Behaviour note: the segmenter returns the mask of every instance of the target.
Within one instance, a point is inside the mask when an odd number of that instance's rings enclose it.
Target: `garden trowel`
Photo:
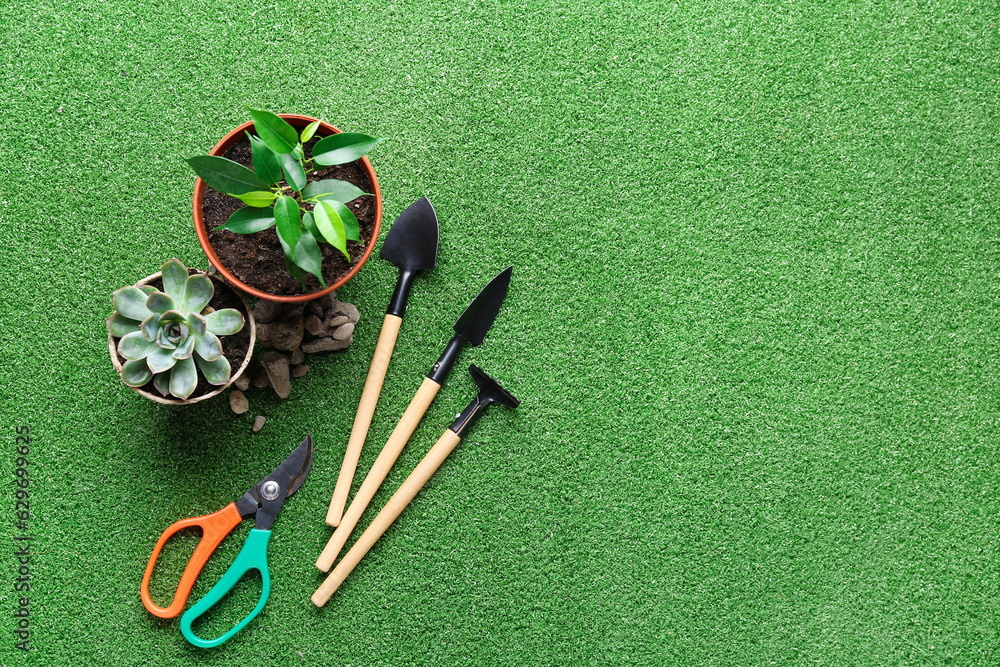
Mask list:
[[[362,394],[341,468],[325,522],[335,527],[339,525],[363,445],[366,438],[400,329],[408,298],[416,273],[421,270],[430,270],[435,267],[439,242],[439,227],[436,213],[430,201],[425,197],[411,204],[397,219],[389,231],[380,253],[381,258],[397,265],[401,271],[386,314]]]
[[[478,393],[406,479],[350,550],[310,599],[318,608],[323,606],[379,538],[412,500],[458,444],[472,425],[493,402],[512,408],[519,406],[519,401],[496,381],[473,364],[469,369],[479,389]]]
[[[466,309],[454,325],[455,334],[447,345],[445,351],[431,369],[384,446],[353,500],[317,561],[316,566],[323,571],[329,570],[371,500],[435,397],[465,344],[480,345],[497,315],[508,290],[513,267],[508,267],[490,281]]]

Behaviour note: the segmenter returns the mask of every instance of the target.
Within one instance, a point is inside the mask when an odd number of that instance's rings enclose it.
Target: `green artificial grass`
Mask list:
[[[10,0],[1,6],[0,243],[0,424],[3,428],[0,665],[995,665],[1000,657],[998,386],[1000,24],[993,4],[979,0],[919,2],[586,2],[361,3]],[[450,334],[450,326],[480,287],[505,266],[515,265],[510,295],[483,346],[467,349],[362,521],[366,525],[476,390],[464,368],[475,362],[523,400],[516,412],[493,408],[321,611],[308,601],[323,577],[312,565],[331,532],[323,521],[397,269],[374,257],[339,293],[363,314],[350,350],[315,358],[287,402],[251,389],[251,412],[234,417],[224,399],[179,409],[156,406],[123,387],[108,362],[105,326],[112,291],[154,272],[169,256],[206,269],[191,223],[192,175],[181,158],[203,153],[248,115],[244,106],[319,116],[342,129],[388,138],[370,154],[384,194],[384,232],[410,201],[429,195],[442,225],[438,268],[417,281],[355,482],[354,491]],[[313,473],[277,518],[270,547],[273,592],[261,616],[222,648],[205,651],[187,645],[174,621],[157,621],[140,604],[139,583],[153,543],[171,521],[221,509],[287,455],[308,431],[317,440]],[[31,427],[31,636],[28,654],[15,649],[15,427]],[[201,576],[191,599],[204,595],[236,555],[250,527],[243,526],[223,544]],[[220,630],[255,602],[252,579],[205,628]],[[269,419],[259,434],[250,430],[257,413]]]

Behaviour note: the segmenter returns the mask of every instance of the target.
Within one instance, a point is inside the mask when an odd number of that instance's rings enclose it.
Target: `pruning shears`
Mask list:
[[[149,612],[161,618],[172,618],[181,613],[196,579],[211,555],[226,536],[245,519],[254,516],[255,524],[238,555],[217,584],[182,616],[180,624],[183,636],[196,647],[209,648],[222,644],[244,627],[261,611],[268,598],[270,590],[270,577],[267,560],[267,548],[273,522],[285,499],[295,493],[308,475],[313,457],[313,443],[311,433],[275,470],[255,484],[237,501],[212,514],[177,521],[164,531],[155,545],[144,574],[141,586],[142,602]],[[221,600],[249,570],[258,570],[262,578],[262,591],[260,599],[254,609],[233,628],[216,639],[205,640],[195,635],[191,628],[193,622]],[[171,604],[165,608],[157,606],[149,595],[149,584],[156,561],[166,541],[178,531],[190,527],[202,528],[203,534],[181,577]]]

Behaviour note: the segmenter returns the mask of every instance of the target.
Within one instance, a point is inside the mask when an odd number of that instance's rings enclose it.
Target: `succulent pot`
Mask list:
[[[132,387],[137,393],[157,403],[168,405],[185,405],[203,401],[219,394],[244,373],[250,362],[256,338],[256,326],[249,306],[244,296],[218,277],[209,275],[215,288],[215,292],[209,305],[218,310],[225,307],[238,309],[244,318],[244,327],[236,334],[219,337],[222,344],[223,354],[229,361],[232,369],[229,381],[224,385],[210,385],[199,374],[199,383],[192,396],[185,400],[174,397],[164,397],[154,388],[152,380],[142,387]],[[125,359],[118,353],[118,343],[120,339],[109,332],[108,337],[109,353],[115,369],[120,376]],[[160,271],[137,282],[134,286],[153,285],[158,287],[162,283]],[[208,275],[203,271],[189,268],[189,275],[198,274]]]
[[[315,283],[306,293],[289,293],[302,290],[299,284],[284,268],[283,257],[274,228],[241,237],[229,231],[213,231],[227,220],[233,211],[244,206],[240,201],[209,189],[201,178],[197,178],[193,198],[193,217],[199,241],[211,264],[235,287],[256,297],[278,302],[300,302],[319,298],[334,291],[353,277],[369,257],[378,238],[382,214],[382,199],[376,175],[368,159],[363,157],[353,163],[327,168],[325,178],[337,178],[352,182],[373,197],[361,197],[352,206],[360,207],[364,217],[357,212],[361,228],[361,244],[349,242],[350,264],[338,251],[324,250],[324,274],[328,287],[324,290],[313,277],[307,285]],[[226,157],[251,168],[249,146],[246,133],[254,130],[253,122],[247,122],[230,132],[211,150],[210,155]],[[299,131],[318,119],[307,116],[292,114],[278,114]],[[307,152],[317,139],[341,132],[336,127],[321,122],[313,139],[307,145]],[[294,287],[266,288],[267,277],[261,272]],[[221,259],[219,249],[228,250],[229,260]],[[335,275],[326,276],[328,263]]]

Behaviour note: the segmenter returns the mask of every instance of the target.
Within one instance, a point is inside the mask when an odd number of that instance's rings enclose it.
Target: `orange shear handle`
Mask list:
[[[181,613],[196,579],[212,553],[221,542],[243,519],[236,507],[235,503],[231,503],[223,509],[212,514],[177,521],[165,530],[157,542],[146,567],[141,586],[141,597],[144,605],[150,613],[161,618],[172,618]],[[152,601],[148,589],[153,569],[163,546],[170,537],[180,530],[191,527],[201,527],[203,534],[181,577],[172,602],[167,608],[161,608]]]

